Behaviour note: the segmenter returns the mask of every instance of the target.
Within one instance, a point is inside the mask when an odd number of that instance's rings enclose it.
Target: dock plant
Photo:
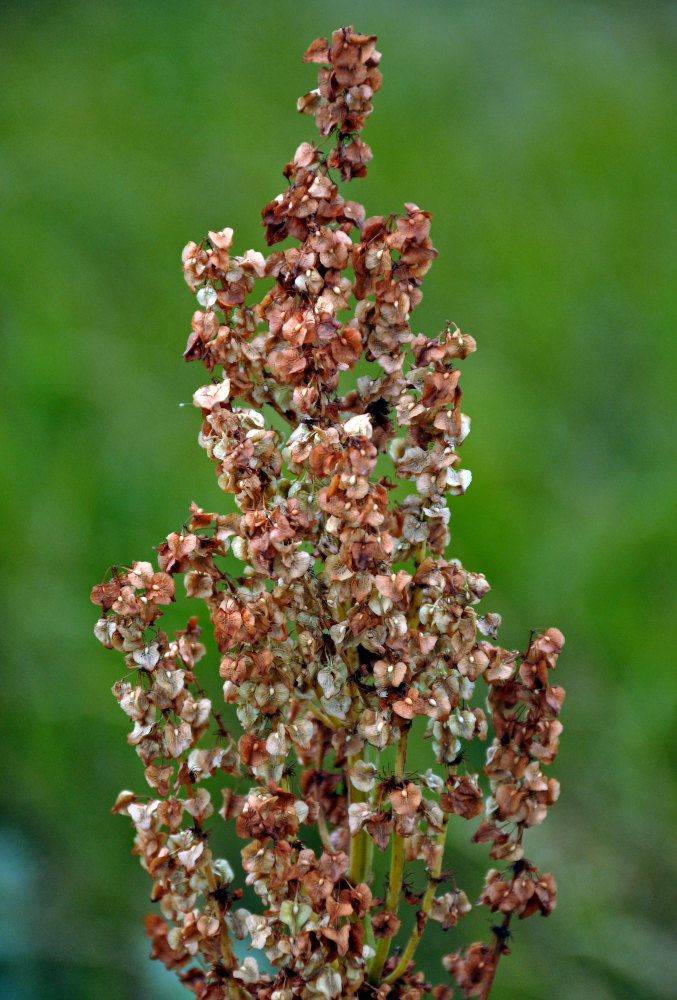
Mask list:
[[[141,759],[148,788],[121,792],[113,809],[134,823],[134,851],[152,881],[153,911],[145,920],[152,951],[201,1000],[308,1000],[488,997],[517,920],[554,910],[556,881],[525,856],[524,833],[543,820],[559,792],[558,781],[543,772],[557,755],[564,690],[549,682],[564,640],[557,628],[533,631],[521,651],[496,645],[499,615],[477,609],[490,587],[485,577],[450,557],[449,498],[465,494],[472,477],[460,464],[459,449],[471,426],[461,409],[460,364],[477,349],[475,339],[448,321],[434,337],[411,329],[424,278],[437,254],[430,237],[431,214],[411,201],[391,214],[373,215],[339,192],[339,184],[364,177],[373,153],[360,136],[381,83],[376,37],[344,27],[312,43],[302,58],[319,66],[319,87],[299,99],[298,110],[315,119],[320,139],[301,143],[284,169],[285,187],[261,211],[269,251],[233,252],[234,230],[221,227],[183,249],[183,276],[198,302],[183,358],[203,363],[209,379],[193,396],[202,420],[198,441],[214,464],[219,487],[232,498],[226,513],[209,512],[193,501],[186,521],[157,546],[157,559],[115,568],[91,593],[102,612],[94,630],[101,643],[122,653],[127,671],[112,689],[132,725],[127,740]],[[490,859],[484,885],[472,885],[444,844],[452,825]],[[432,921],[449,931],[450,951],[440,961],[422,960],[421,940]],[[170,635],[159,622],[180,587],[197,609]],[[487,909],[487,940],[467,942],[462,921],[473,905]],[[468,753],[472,741],[486,741],[485,766],[475,774]]]

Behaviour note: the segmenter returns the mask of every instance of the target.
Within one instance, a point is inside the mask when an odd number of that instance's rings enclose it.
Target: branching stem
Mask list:
[[[445,816],[443,827],[437,838],[437,843],[441,848],[438,859],[429,877],[429,881],[419,911],[424,915],[419,918],[399,961],[395,969],[385,980],[389,984],[394,983],[402,974],[413,957],[415,951],[425,928],[435,894],[437,883],[442,867],[445,841],[449,817]]]
[[[387,912],[396,913],[401,891],[405,857],[404,838],[394,831],[393,836],[388,891],[385,906]],[[376,984],[380,979],[389,950],[391,938],[379,938],[370,971],[370,981]],[[401,779],[405,773],[408,730],[403,729],[397,748],[394,776]]]

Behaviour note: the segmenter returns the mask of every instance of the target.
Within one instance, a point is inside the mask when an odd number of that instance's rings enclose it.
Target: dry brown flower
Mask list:
[[[565,639],[555,627],[532,634],[525,652],[492,645],[501,617],[474,609],[490,588],[485,577],[444,556],[449,540],[447,497],[465,494],[471,479],[458,454],[471,422],[462,412],[459,362],[475,351],[476,341],[449,322],[434,338],[412,332],[411,313],[422,299],[421,283],[437,253],[430,239],[431,213],[408,201],[398,213],[367,217],[363,206],[340,195],[336,181],[364,176],[373,154],[360,135],[381,82],[376,37],[345,27],[312,43],[303,59],[319,64],[319,86],[297,103],[334,144],[303,142],[283,171],[288,184],[261,212],[269,247],[291,238],[295,246],[238,254],[234,231],[225,226],[184,247],[184,276],[198,303],[183,357],[203,363],[211,379],[193,394],[202,419],[199,439],[236,507],[230,514],[207,513],[193,502],[187,522],[158,546],[158,570],[144,560],[116,570],[91,592],[102,613],[94,631],[104,646],[121,651],[128,672],[112,689],[132,727],[127,740],[141,758],[152,798],[122,792],[112,810],[129,817],[135,828],[134,852],[153,880],[152,899],[161,909],[145,920],[152,951],[200,1000],[339,1000],[419,1000],[426,993],[449,1000],[453,989],[446,982],[433,987],[416,967],[416,949],[430,919],[453,928],[471,907],[467,895],[442,869],[448,824],[484,815],[471,837],[506,867],[489,871],[477,902],[502,915],[490,943],[476,942],[445,957],[444,965],[465,996],[488,997],[514,915],[549,914],[556,904],[556,883],[524,858],[523,831],[542,821],[559,794],[559,783],[542,772],[558,753],[564,690],[549,681]],[[197,614],[170,637],[158,626],[163,607],[175,600],[175,576],[182,575],[187,597],[203,602],[217,649],[223,700],[237,719],[230,726],[210,694],[209,659]],[[418,717],[424,718],[432,765],[421,775],[407,771],[407,744]],[[482,778],[466,766],[466,744],[490,738]],[[373,847],[390,855],[387,885],[374,885]],[[210,825],[226,824],[229,857],[213,855]],[[244,940],[267,960],[265,973],[254,955],[238,960],[233,942]],[[416,906],[415,928],[402,937],[401,904]],[[414,890],[411,879],[423,866],[426,884]],[[408,496],[393,490],[398,482],[413,484]],[[248,890],[259,903],[238,904]],[[475,702],[486,691],[486,710]]]

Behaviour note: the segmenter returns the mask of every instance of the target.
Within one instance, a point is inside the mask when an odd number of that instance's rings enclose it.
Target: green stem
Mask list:
[[[362,883],[368,884],[371,880],[372,872],[374,842],[365,829],[361,829],[356,836],[352,838],[350,848],[350,864],[347,878],[354,885]],[[367,793],[354,787],[348,775],[347,782],[348,794],[350,803],[368,801]],[[361,920],[366,936],[367,941],[373,948],[373,932],[368,913]],[[368,744],[363,748],[362,753],[348,758],[348,765],[351,769],[357,761],[367,759],[368,749]]]
[[[413,956],[427,922],[428,917],[435,894],[437,883],[442,867],[445,841],[449,816],[445,816],[443,827],[437,838],[437,842],[442,848],[437,861],[430,875],[429,881],[419,910],[425,915],[422,919],[418,920],[397,965],[391,974],[384,981],[389,984],[393,983],[402,975]]]
[[[328,713],[323,712],[320,708],[314,705],[309,705],[309,711],[328,728],[334,731],[341,728],[341,721],[332,716]]]
[[[404,868],[405,855],[404,838],[394,831],[393,839],[387,898],[385,904],[385,911],[395,913],[398,906],[401,891]],[[379,983],[384,965],[387,958],[391,942],[391,938],[379,938],[376,948],[376,952],[371,964],[369,978],[371,983]],[[403,729],[397,748],[394,777],[402,778],[405,773],[408,729]]]
[[[367,881],[371,873],[373,854],[373,840],[363,828],[351,841],[350,860],[350,866],[347,877],[353,885]],[[355,788],[348,775],[349,804],[367,801],[367,793]],[[351,769],[358,760],[364,759],[364,755],[356,755],[348,758],[348,764]]]
[[[334,848],[331,842],[329,831],[326,819],[322,810],[322,806],[318,805],[318,814],[317,821],[320,838],[324,850],[333,853]]]

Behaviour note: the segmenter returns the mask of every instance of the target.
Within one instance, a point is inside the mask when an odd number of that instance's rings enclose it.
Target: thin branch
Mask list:
[[[315,718],[332,731],[336,731],[342,727],[342,721],[327,713],[326,713],[316,705],[311,704],[307,707],[311,713]]]
[[[318,807],[317,824],[321,842],[326,851],[333,853],[334,849],[331,840],[326,818],[324,812],[321,801],[318,799],[317,803]],[[323,739],[318,736],[315,758],[315,765],[317,772],[323,771],[324,756]]]
[[[480,995],[479,1000],[487,1000],[494,982],[499,960],[505,949],[505,939],[506,935],[495,934],[492,952],[492,963],[490,976],[484,984],[482,993]],[[501,931],[507,931],[508,929],[512,913],[506,913],[501,926]]]
[[[373,855],[373,842],[366,830],[362,829],[351,839],[350,852],[350,865],[347,877],[350,882],[354,885],[365,882],[371,873],[371,866]],[[350,779],[350,775],[346,775],[346,782],[348,790],[349,804],[367,801],[367,793],[355,787]],[[358,761],[366,759],[366,748],[363,747],[362,753],[348,758],[348,765],[351,769]]]
[[[392,852],[387,896],[385,904],[385,911],[395,913],[398,906],[401,892],[405,858],[404,837],[393,831]],[[372,961],[369,978],[372,983],[376,983],[380,980],[385,962],[387,958],[391,942],[391,938],[380,938],[376,947],[376,952]],[[406,760],[408,729],[403,729],[397,748],[394,776],[402,779],[406,768]]]
[[[437,862],[430,874],[428,884],[420,908],[421,917],[417,921],[413,931],[397,965],[391,974],[384,981],[389,984],[393,983],[402,975],[413,956],[426,925],[435,894],[437,883],[442,867],[445,841],[448,824],[448,816],[445,816],[443,827],[437,838],[437,843],[441,848]]]
[[[272,397],[266,401],[275,411],[281,417],[292,427],[296,428],[297,424],[295,420],[285,411],[280,406]]]
[[[326,852],[333,853],[335,849],[332,844],[326,819],[320,804],[317,819],[318,830],[322,846]]]

